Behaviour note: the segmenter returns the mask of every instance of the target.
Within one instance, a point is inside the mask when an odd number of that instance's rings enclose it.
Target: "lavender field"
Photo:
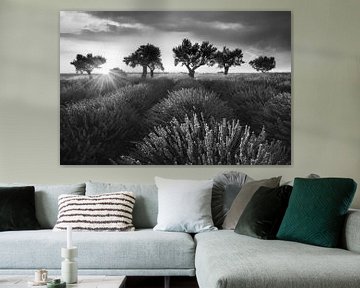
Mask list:
[[[191,78],[184,73],[160,73],[149,79],[142,79],[139,74],[115,73],[111,74],[94,74],[90,76],[77,74],[60,74],[60,157],[62,165],[244,165],[289,165],[291,161],[291,73],[235,73],[226,75],[217,73],[198,73],[196,78]]]

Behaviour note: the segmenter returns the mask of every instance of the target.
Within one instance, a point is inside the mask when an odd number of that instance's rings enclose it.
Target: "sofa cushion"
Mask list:
[[[233,202],[240,190],[243,184],[252,180],[249,176],[244,173],[235,171],[227,171],[219,174],[214,177],[214,183],[212,191],[212,204],[211,202],[213,222],[216,227],[221,228],[225,218]]]
[[[56,223],[58,214],[58,198],[61,194],[84,195],[85,193],[85,183],[79,184],[50,185],[26,184],[27,185],[17,183],[13,184],[5,183],[0,183],[0,186],[35,186],[35,199],[36,217],[40,224],[41,228],[48,229],[53,228]]]
[[[197,234],[195,240],[197,246],[196,251],[195,264],[197,279],[200,288],[262,288],[266,287],[287,288],[303,288],[307,287],[316,288],[350,288],[357,287],[360,282],[360,254],[341,249],[319,247],[295,242],[275,240],[263,240],[237,234],[229,230],[221,230],[212,232]]]
[[[35,211],[34,186],[28,186],[26,187],[0,187],[0,231],[23,230],[39,229],[40,226],[36,218]]]
[[[272,188],[278,187],[281,179],[281,175],[280,177],[273,177],[273,178],[254,181],[244,184],[234,200],[229,211],[228,212],[224,220],[223,227],[225,229],[230,229],[234,230],[237,223],[240,217],[248,203],[257,190],[262,186]]]
[[[360,232],[359,234],[360,228],[360,210],[358,209],[350,209],[347,214],[342,235],[341,240],[342,247],[348,250],[355,252],[360,253]]]
[[[275,239],[277,233],[288,205],[289,198],[292,190],[292,186],[285,185],[280,187],[274,188],[260,187],[253,196],[240,217],[235,229],[236,233],[263,239]]]
[[[278,239],[300,242],[315,245],[327,247],[337,247],[339,243],[344,221],[349,207],[354,196],[356,188],[356,184],[352,179],[344,178],[322,178],[314,179],[296,178],[294,182],[294,186],[285,215],[277,235]]]
[[[159,211],[157,219],[157,224],[154,228],[154,230],[196,233],[218,229],[213,224],[211,212],[211,204],[213,180],[190,180],[168,179],[159,177],[155,177],[155,181],[158,188],[158,193]]]
[[[130,232],[72,232],[73,245],[78,247],[78,255],[77,259],[79,270],[109,269],[108,270],[116,269],[120,270],[133,269],[139,270],[144,269],[148,270],[163,269],[194,269],[195,245],[191,236],[185,233],[171,232],[160,232],[148,229]],[[32,231],[1,232],[0,240],[0,269],[29,269],[34,270],[40,267],[46,267],[46,269],[60,269],[62,259],[60,253],[62,247],[66,247],[66,231],[62,232],[58,232],[50,230],[38,230]]]
[[[136,200],[133,212],[133,223],[136,229],[147,228],[152,228],[156,225],[157,221],[158,205],[158,196],[157,189],[156,185],[142,184],[129,184],[113,183],[91,182],[86,182],[86,195],[96,195],[106,193],[122,191],[130,191],[134,193]]]
[[[64,194],[59,197],[59,213],[57,223],[53,229],[56,231],[66,230],[69,225],[71,226],[74,231],[129,231],[133,231],[134,227],[132,221],[132,213],[135,201],[135,198],[132,192],[121,191],[121,192],[108,193],[99,195],[86,196],[70,195]]]

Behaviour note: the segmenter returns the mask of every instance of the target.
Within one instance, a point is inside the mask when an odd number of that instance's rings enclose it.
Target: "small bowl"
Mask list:
[[[55,279],[52,281],[47,283],[47,288],[66,288],[66,282],[61,282],[61,280],[59,279]]]

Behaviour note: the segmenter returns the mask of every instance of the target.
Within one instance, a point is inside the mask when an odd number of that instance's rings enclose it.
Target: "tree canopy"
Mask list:
[[[133,68],[139,65],[143,67],[142,77],[146,79],[147,72],[147,68],[149,68],[151,77],[153,77],[155,68],[156,69],[164,70],[161,57],[161,52],[159,48],[153,45],[148,43],[147,45],[141,45],[137,50],[127,57],[124,57],[123,62]]]
[[[249,63],[255,70],[260,71],[263,73],[267,72],[271,70],[276,67],[276,62],[274,57],[260,56],[259,57],[249,62]]]
[[[217,48],[208,42],[204,40],[201,44],[197,43],[192,44],[189,39],[183,39],[182,44],[174,48],[173,49],[175,61],[175,66],[177,66],[180,62],[182,66],[186,66],[189,72],[190,77],[194,78],[195,70],[201,66],[205,65],[212,66],[215,64],[215,59]]]
[[[106,59],[103,57],[98,55],[94,56],[90,53],[85,56],[81,54],[77,54],[76,59],[73,60],[70,64],[75,66],[76,72],[77,73],[81,73],[82,75],[84,71],[90,75],[95,68],[102,68],[99,66],[105,63],[106,63]]]
[[[222,51],[218,51],[215,58],[219,68],[224,68],[224,74],[227,75],[228,71],[231,66],[241,66],[241,64],[245,63],[243,60],[243,55],[242,50],[237,48],[233,50],[231,50],[225,46],[224,46]]]

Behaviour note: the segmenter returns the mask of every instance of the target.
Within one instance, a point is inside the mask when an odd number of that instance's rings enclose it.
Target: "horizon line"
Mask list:
[[[228,72],[227,76],[228,75],[233,74],[267,74],[286,73],[292,73],[292,71],[269,71],[269,72],[262,73],[264,72]],[[188,75],[188,73],[186,72],[155,72],[154,70],[154,74],[183,74]],[[224,72],[196,72],[195,75],[198,74],[224,74]],[[84,75],[86,76],[90,74],[84,73],[82,74],[74,72],[61,72],[60,70],[60,74],[67,74]],[[142,72],[130,72],[123,70],[122,71],[128,74],[142,74]],[[91,73],[91,75],[102,75],[111,74],[110,70],[108,73]]]

